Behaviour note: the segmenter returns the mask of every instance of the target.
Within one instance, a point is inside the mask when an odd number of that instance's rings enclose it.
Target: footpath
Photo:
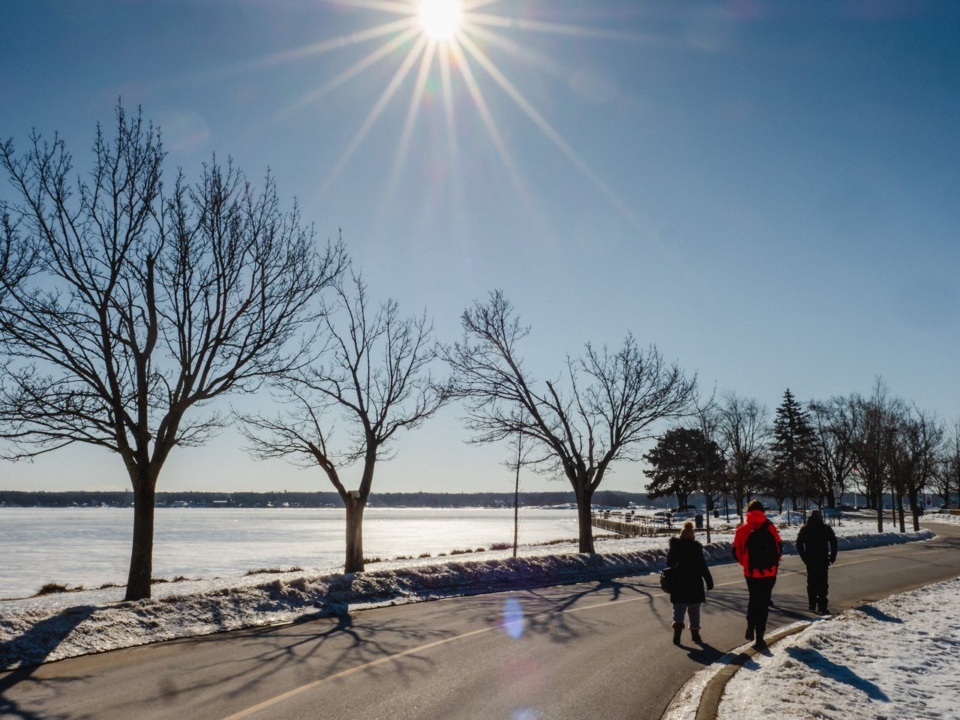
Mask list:
[[[832,616],[793,623],[767,636],[769,649],[759,652],[749,644],[735,650],[695,676],[678,693],[661,720],[804,720],[812,718],[835,718],[839,720],[876,720],[880,718],[931,719],[960,719],[960,700],[955,679],[960,676],[960,577],[872,603]]]

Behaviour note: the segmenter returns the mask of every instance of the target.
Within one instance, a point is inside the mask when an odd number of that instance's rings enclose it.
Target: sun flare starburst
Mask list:
[[[333,165],[319,194],[323,196],[332,187],[371,131],[403,88],[413,88],[401,128],[386,191],[391,196],[400,182],[401,168],[411,146],[414,126],[432,96],[439,97],[447,136],[449,175],[455,184],[461,183],[459,152],[467,146],[458,130],[458,118],[470,104],[485,130],[489,144],[499,158],[519,199],[529,202],[532,185],[524,180],[515,155],[497,122],[496,103],[490,102],[495,94],[508,99],[570,163],[628,219],[640,225],[627,204],[593,171],[554,125],[549,115],[538,109],[515,78],[522,78],[527,67],[555,77],[571,76],[579,71],[538,51],[531,38],[537,34],[594,39],[609,42],[643,42],[648,39],[622,31],[561,22],[551,18],[518,15],[515,10],[501,14],[490,9],[503,0],[323,0],[339,7],[380,13],[385,19],[345,34],[260,59],[250,64],[271,65],[304,60],[308,57],[373,42],[377,45],[349,66],[277,112],[276,120],[311,107],[335,89],[359,80],[359,76],[375,66],[395,62],[389,81],[374,100],[365,118],[357,122],[354,137],[346,143],[338,161]],[[470,145],[477,146],[477,135],[471,135]]]

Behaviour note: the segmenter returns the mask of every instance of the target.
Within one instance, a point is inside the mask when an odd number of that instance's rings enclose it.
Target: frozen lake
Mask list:
[[[343,509],[298,509],[156,508],[153,577],[171,579],[181,575],[192,579],[241,575],[250,570],[270,568],[336,569],[343,566],[345,523]],[[49,582],[95,589],[107,583],[124,584],[127,576],[134,512],[129,508],[0,508],[0,598],[27,597]],[[448,555],[457,550],[489,548],[496,543],[513,544],[513,509],[393,509],[368,507],[364,520],[364,556],[370,559]],[[519,542],[525,544],[574,539],[578,535],[575,510],[520,509]]]

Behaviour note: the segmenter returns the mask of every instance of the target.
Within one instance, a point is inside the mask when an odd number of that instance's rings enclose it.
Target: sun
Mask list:
[[[623,30],[552,20],[549,13],[518,12],[515,7],[507,14],[490,9],[499,4],[518,5],[507,0],[311,0],[357,10],[374,11],[388,18],[355,30],[253,60],[249,67],[270,66],[341,50],[346,46],[376,43],[373,49],[292,103],[277,110],[276,122],[319,101],[329,93],[353,81],[380,62],[396,62],[394,71],[328,174],[317,196],[325,196],[401,90],[413,85],[390,174],[386,180],[388,196],[400,185],[401,172],[412,147],[414,130],[422,109],[438,109],[446,127],[447,149],[452,176],[458,183],[458,119],[464,116],[464,108],[471,103],[519,198],[527,198],[529,189],[493,111],[490,95],[501,92],[620,213],[639,229],[645,226],[630,206],[596,173],[509,74],[499,58],[514,59],[551,75],[566,76],[574,70],[538,51],[529,36],[538,34],[613,42],[648,43],[648,36]]]
[[[419,19],[422,30],[432,39],[438,41],[447,41],[454,37],[460,27],[462,16],[462,10],[459,0],[421,0],[419,7]]]

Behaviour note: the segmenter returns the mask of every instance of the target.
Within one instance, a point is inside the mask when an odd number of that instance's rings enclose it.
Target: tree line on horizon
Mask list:
[[[375,301],[341,240],[318,244],[314,228],[304,222],[295,203],[284,209],[269,173],[259,190],[234,163],[211,159],[193,183],[181,171],[165,186],[160,130],[117,104],[112,138],[98,126],[89,173],[75,176],[72,156],[58,135],[50,143],[34,132],[21,156],[10,139],[0,144],[0,161],[15,200],[0,200],[0,440],[5,441],[0,457],[13,461],[30,459],[78,442],[118,454],[129,476],[134,509],[133,536],[126,600],[150,598],[157,485],[167,458],[176,447],[200,446],[228,424],[237,424],[253,458],[277,458],[321,470],[346,511],[345,572],[364,569],[362,526],[378,463],[392,458],[401,433],[419,428],[449,402],[462,402],[474,443],[507,443],[510,467],[525,468],[568,480],[577,509],[580,553],[594,553],[591,511],[598,488],[613,463],[638,460],[660,424],[697,418],[708,438],[696,379],[662,357],[655,344],[643,349],[629,332],[619,347],[586,345],[580,356],[567,356],[560,374],[541,383],[526,366],[522,347],[529,330],[503,292],[495,290],[462,312],[460,341],[440,343],[426,314],[403,316],[396,300]],[[269,395],[270,410],[223,412],[217,402],[231,395]],[[754,484],[758,459],[731,455],[731,476]],[[771,472],[791,471],[791,487],[806,477],[803,464],[771,467]],[[728,474],[701,473],[709,497]],[[344,474],[360,475],[351,487]]]
[[[791,508],[805,513],[808,506],[836,508],[845,494],[855,491],[865,498],[866,508],[877,510],[878,531],[883,531],[884,496],[889,495],[902,533],[906,528],[906,510],[910,511],[913,529],[918,531],[924,493],[934,494],[946,506],[960,495],[960,422],[950,428],[935,415],[893,396],[879,377],[870,396],[853,395],[803,404],[787,389],[771,423],[768,409],[756,401],[731,393],[698,409],[689,422],[667,430],[646,455],[649,497],[675,496],[680,507],[686,505],[694,492],[704,495],[708,511],[723,498],[734,503],[741,518],[745,504],[754,495],[772,499],[781,513],[789,501]]]
[[[476,507],[499,508],[512,508],[516,499],[521,507],[558,506],[572,504],[576,499],[571,491],[527,491],[517,494],[506,492],[420,492],[376,493],[376,506],[388,508],[471,508]],[[275,491],[271,492],[237,491],[226,492],[210,491],[157,491],[156,506],[162,507],[181,502],[203,507],[262,508],[269,505],[314,508],[342,506],[337,492]],[[133,503],[132,491],[30,491],[0,490],[0,506],[17,507],[64,507],[105,505],[111,507],[130,507]],[[601,490],[594,495],[596,505],[606,507],[625,507],[644,504],[648,500],[647,493]]]

